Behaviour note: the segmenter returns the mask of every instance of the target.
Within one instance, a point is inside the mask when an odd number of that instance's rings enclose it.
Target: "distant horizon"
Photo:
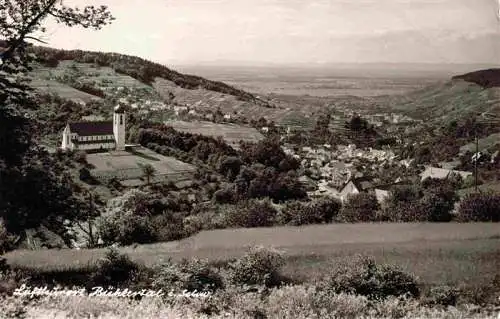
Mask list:
[[[165,64],[166,66],[181,72],[204,76],[223,75],[224,73],[236,75],[250,74],[253,72],[261,75],[270,74],[278,75],[311,76],[337,76],[356,77],[360,76],[377,77],[391,76],[404,77],[434,77],[447,78],[475,71],[490,69],[500,69],[500,64],[478,63],[392,63],[382,62],[378,63],[372,62],[348,63],[324,63],[320,64],[308,63],[281,64],[277,63],[256,64],[251,62],[233,61],[216,61],[218,62],[187,64]]]
[[[222,61],[241,60],[238,65],[278,65],[341,63],[382,63],[473,64],[500,64],[500,29],[497,0],[306,0],[149,0],[145,3],[138,0],[65,0],[66,5],[107,5],[116,19],[113,23],[99,31],[66,28],[51,21],[46,25],[47,33],[41,37],[52,47],[122,53],[141,57],[167,65],[218,64]]]

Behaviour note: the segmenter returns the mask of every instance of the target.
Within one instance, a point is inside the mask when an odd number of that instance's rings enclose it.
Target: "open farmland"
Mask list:
[[[30,86],[39,92],[57,94],[62,98],[72,100],[76,102],[82,102],[86,103],[95,100],[100,100],[101,98],[81,91],[63,83],[53,80],[43,79],[39,79],[35,78],[30,82]]]
[[[265,138],[257,129],[233,124],[218,124],[210,122],[204,122],[168,121],[164,124],[174,128],[175,130],[192,134],[199,134],[216,138],[220,136],[230,145],[234,147],[238,146],[240,141],[250,142],[255,143]]]
[[[300,97],[272,96],[272,103],[276,106],[272,108],[260,106],[260,105],[239,100],[233,96],[203,89],[199,89],[191,90],[178,87],[172,82],[163,79],[157,78],[153,85],[160,95],[167,99],[170,92],[175,96],[174,102],[178,105],[185,106],[198,111],[208,110],[215,111],[218,107],[225,114],[237,114],[246,118],[257,120],[262,117],[281,125],[283,120],[288,121],[288,117],[299,117],[305,119],[304,121],[309,122],[310,120],[305,118],[311,117],[316,112],[328,105],[328,99],[324,99],[315,97]]]
[[[156,172],[154,176],[151,178],[151,182],[166,180],[175,182],[190,179],[195,171],[195,167],[171,157],[167,157],[156,153],[148,149],[140,147],[131,147],[128,151],[122,152],[114,152],[91,154],[87,154],[87,162],[94,167],[90,173],[97,178],[107,178],[116,177],[120,180],[129,182],[128,184],[136,182],[142,184],[140,181],[143,175],[142,166],[149,165],[153,166]]]
[[[120,248],[122,252],[129,254],[132,259],[150,265],[156,264],[163,259],[171,257],[175,260],[196,257],[219,261],[241,256],[250,245],[272,246],[285,251],[288,262],[284,270],[288,274],[314,279],[329,271],[329,261],[343,258],[355,254],[373,255],[377,260],[397,264],[407,270],[415,273],[427,282],[448,282],[471,281],[489,278],[500,270],[500,229],[498,225],[485,223],[455,224],[410,224],[340,224],[298,227],[285,227],[204,231],[190,238],[179,241]],[[64,249],[35,251],[19,250],[4,255],[10,264],[17,266],[45,270],[60,270],[81,269],[95,264],[105,253],[105,249],[85,249],[79,250]]]
[[[89,63],[80,63],[72,61],[61,61],[56,68],[45,67],[37,66],[32,74],[35,78],[49,80],[54,80],[67,74],[73,74],[88,80],[94,80],[99,85],[106,87],[118,87],[141,88],[148,88],[149,86],[127,75],[117,73],[117,72],[110,67],[99,66]]]

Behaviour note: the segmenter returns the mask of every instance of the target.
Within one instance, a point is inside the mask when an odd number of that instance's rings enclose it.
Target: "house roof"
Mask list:
[[[421,180],[428,178],[443,179],[448,178],[449,174],[451,173],[458,174],[463,178],[467,178],[465,177],[469,176],[473,174],[471,172],[452,170],[445,169],[441,168],[431,167],[427,167],[425,171],[420,174],[421,176]]]
[[[364,191],[373,188],[373,185],[371,181],[366,177],[363,178],[351,179],[342,187],[342,192],[344,191],[349,184],[350,183],[351,183],[355,186],[358,191]]]
[[[75,133],[81,136],[88,136],[109,135],[113,135],[113,121],[100,121],[98,122],[83,122],[69,123],[71,133]]]
[[[446,169],[439,168],[433,167],[427,167],[424,172],[421,173],[422,180],[426,179],[427,178],[434,178],[443,179],[447,178],[450,173],[450,170]]]

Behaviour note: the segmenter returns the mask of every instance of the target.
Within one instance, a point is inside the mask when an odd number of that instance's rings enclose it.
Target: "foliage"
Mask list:
[[[225,217],[226,225],[230,227],[243,227],[247,228],[256,227],[269,227],[274,225],[277,211],[268,199],[260,200],[256,200],[252,199],[237,205],[236,209],[227,211]]]
[[[383,207],[383,215],[386,220],[396,222],[450,222],[453,218],[452,212],[455,203],[458,199],[456,191],[458,181],[451,180],[426,179],[422,184],[406,185],[397,186],[392,189]]]
[[[229,281],[238,285],[264,285],[267,287],[271,287],[279,285],[281,283],[282,277],[280,273],[280,268],[283,266],[284,262],[283,256],[279,252],[261,247],[252,247],[249,252],[229,265]]]
[[[360,193],[358,194],[348,195],[347,199],[339,213],[338,218],[340,221],[352,223],[355,222],[367,222],[376,220],[377,211],[379,207],[377,200],[374,194],[368,193]]]
[[[164,242],[178,240],[192,235],[199,230],[192,228],[186,228],[182,217],[180,213],[166,211],[162,214],[157,216],[153,216],[151,219],[152,228],[155,241]]]
[[[500,222],[500,195],[492,193],[472,193],[466,196],[460,203],[458,210],[458,217],[460,221],[469,222]]]
[[[295,170],[300,167],[300,163],[294,158],[286,154],[282,149],[277,139],[265,139],[255,144],[247,143],[241,143],[241,155],[243,162],[250,164],[259,163],[267,167],[272,167],[280,172],[287,172],[291,170]]]
[[[444,285],[446,286],[438,286],[432,287],[424,297],[424,303],[429,305],[456,306],[459,296],[460,291],[456,288]]]
[[[1,255],[6,252],[12,250],[15,246],[14,244],[15,240],[14,236],[8,232],[4,224],[4,222],[2,218],[0,218],[0,255]],[[0,266],[0,272],[2,271],[1,266],[1,265]],[[0,263],[0,265],[2,260],[0,257]]]
[[[86,208],[82,203],[80,198],[76,196],[77,186],[73,181],[68,171],[68,167],[54,156],[40,150],[29,152],[30,157],[21,165],[0,171],[0,212],[8,231],[15,235],[25,236],[24,231],[28,229],[33,229],[42,225],[60,235],[65,236],[67,229],[64,221],[80,220],[88,215]]]
[[[153,178],[156,172],[156,169],[150,164],[146,164],[148,165],[143,165],[141,168],[144,176],[146,179],[148,186],[150,183],[151,178]]]
[[[214,292],[220,289],[224,288],[223,280],[220,274],[215,271],[206,260],[195,259],[191,260],[184,259],[179,263],[174,263],[169,260],[156,267],[156,271],[154,277],[152,285],[154,289],[161,289],[166,292],[174,291],[179,292],[186,290],[190,292],[203,292],[207,291]]]
[[[312,208],[317,215],[321,216],[322,221],[326,223],[332,222],[337,216],[342,208],[342,204],[339,200],[331,198],[322,198],[312,202]]]
[[[401,296],[409,294],[414,297],[419,296],[420,292],[416,279],[411,275],[405,273],[394,266],[386,265],[376,265],[374,259],[358,255],[350,260],[342,262],[336,266],[332,272],[320,285],[322,289],[330,290],[336,293],[352,293],[374,299],[383,299],[392,296]]]
[[[88,287],[95,287],[99,286],[107,289],[109,286],[116,287],[130,283],[131,279],[140,271],[140,266],[131,260],[127,255],[121,254],[116,249],[109,249],[105,257],[98,264],[96,271],[92,273]]]
[[[328,207],[322,207],[319,205],[313,205],[310,203],[305,203],[298,201],[294,201],[292,202],[288,202],[281,210],[277,216],[277,223],[283,225],[298,226],[302,225],[315,224],[320,224],[325,222],[324,210],[320,209]]]
[[[157,239],[154,234],[153,225],[149,216],[145,215],[138,215],[131,211],[125,211],[114,214],[102,216],[98,221],[98,232],[101,239],[105,245],[111,245],[117,243],[123,245],[130,245],[136,243],[149,243],[153,242]]]
[[[37,105],[26,83],[26,74],[34,57],[27,52],[28,45],[26,40],[33,39],[32,35],[44,31],[42,24],[48,16],[54,17],[56,21],[67,25],[98,29],[112,21],[113,18],[105,6],[97,8],[89,6],[81,10],[64,6],[61,2],[54,0],[31,0],[27,1],[5,0],[0,7],[0,38],[4,39],[1,44],[4,49],[1,56],[0,75],[0,214],[9,232],[23,237],[25,229],[34,228],[44,225],[62,235],[66,233],[64,221],[77,219],[82,215],[78,208],[78,201],[73,194],[74,185],[56,160],[38,148],[33,138],[34,119],[29,117],[29,109]]]
[[[156,63],[137,57],[122,54],[74,50],[60,50],[44,47],[34,47],[29,49],[38,56],[39,61],[45,64],[49,63],[55,65],[56,61],[71,60],[81,63],[89,63],[111,67],[116,72],[130,76],[148,85],[152,84],[157,76],[173,82],[178,86],[187,89],[196,89],[200,88],[225,94],[230,94],[244,101],[255,103],[264,106],[268,106],[268,103],[257,98],[251,94],[218,81],[211,81],[198,76],[182,74],[170,69],[163,65]]]

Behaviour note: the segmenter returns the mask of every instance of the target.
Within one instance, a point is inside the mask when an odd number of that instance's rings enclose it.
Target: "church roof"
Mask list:
[[[113,139],[108,139],[108,140],[90,141],[83,141],[73,140],[72,142],[77,145],[95,144],[100,144],[115,143],[115,140]]]
[[[109,135],[113,135],[113,121],[100,121],[98,122],[81,122],[69,123],[70,131],[79,135],[80,136],[88,136]]]

